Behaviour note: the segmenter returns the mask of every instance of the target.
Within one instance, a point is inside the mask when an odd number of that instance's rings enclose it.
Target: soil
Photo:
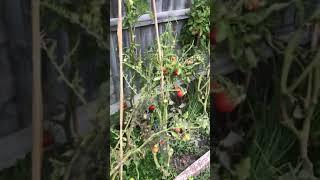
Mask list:
[[[176,169],[178,173],[181,173],[183,171],[197,160],[210,149],[210,144],[209,139],[205,138],[206,139],[200,139],[198,142],[199,147],[202,147],[197,150],[197,154],[186,154],[178,156],[174,156],[172,162],[172,166]]]

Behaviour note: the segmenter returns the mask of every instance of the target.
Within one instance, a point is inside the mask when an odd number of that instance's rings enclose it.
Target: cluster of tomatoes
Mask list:
[[[174,130],[176,134],[177,132],[177,134],[182,136],[182,140],[185,141],[189,141],[191,139],[190,134],[186,133],[183,133],[183,132],[182,128],[174,128],[173,130]]]
[[[181,69],[177,67],[172,71],[172,76],[178,77],[178,75],[179,77],[181,73]],[[169,75],[169,71],[167,67],[163,67],[162,72],[163,70],[163,75],[165,76]],[[172,56],[171,59],[171,65],[174,64],[176,64],[177,60],[177,57],[176,56]]]
[[[157,153],[159,152],[159,144],[161,145],[164,145],[165,143],[165,141],[164,140],[160,140],[158,144],[154,144],[151,148],[151,149],[153,153]],[[179,86],[175,86],[175,89],[176,97],[181,99],[185,94],[182,89]],[[153,113],[156,109],[157,108],[155,104],[152,104],[148,106],[149,113]],[[178,77],[181,73],[181,69],[177,68],[179,69],[175,69],[172,74],[173,76]],[[190,140],[190,135],[187,133],[183,133],[182,138],[182,140],[186,141]],[[173,131],[177,133],[178,134],[182,134],[182,128],[173,128]],[[163,70],[164,75],[169,75],[168,70],[169,69],[165,68]],[[174,55],[171,60],[175,62],[176,61],[176,57]]]
[[[180,88],[176,90],[176,95],[178,98],[182,98],[184,95],[184,94]],[[148,107],[149,112],[151,113],[156,109],[156,105],[152,104]],[[166,99],[165,101],[167,101]]]
[[[189,141],[191,138],[190,134],[186,132],[183,132],[183,129],[178,127],[171,129],[180,136],[183,141]],[[164,140],[160,140],[159,142],[159,144],[158,144],[155,144],[151,147],[152,153],[158,153],[159,151],[159,145],[160,144],[162,147],[166,142]]]

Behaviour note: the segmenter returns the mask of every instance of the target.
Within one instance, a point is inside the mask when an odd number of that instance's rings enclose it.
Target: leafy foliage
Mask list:
[[[256,11],[248,10],[246,7],[246,2],[250,3],[253,1],[239,1],[236,3],[233,1],[228,1],[221,3],[217,3],[214,7],[213,11],[217,12],[214,16],[216,22],[212,27],[217,30],[217,43],[224,44],[228,47],[231,57],[242,71],[249,71],[253,68],[257,67],[257,60],[260,58],[264,58],[264,44],[262,44],[262,40],[269,38],[272,34],[270,28],[275,24],[273,16],[278,12],[288,7],[290,3],[264,3],[258,0],[260,3]]]
[[[68,23],[75,24],[79,27],[83,29],[87,34],[96,39],[97,44],[103,49],[107,49],[107,44],[105,41],[107,34],[106,25],[101,6],[102,7],[106,5],[106,1],[104,0],[82,1],[82,2],[70,0],[64,1],[61,4],[55,1],[47,0],[41,1],[41,5],[44,9],[42,11],[47,12],[44,10],[48,9],[54,12],[61,17],[67,20]],[[51,29],[57,29],[62,22],[66,22],[58,18],[51,22]]]
[[[192,2],[188,21],[185,26],[184,31],[182,31],[182,36],[181,38],[182,44],[186,45],[189,44],[193,43],[200,47],[200,48],[207,49],[209,43],[208,38],[210,30],[210,6],[208,6],[210,0],[193,0],[190,2]]]

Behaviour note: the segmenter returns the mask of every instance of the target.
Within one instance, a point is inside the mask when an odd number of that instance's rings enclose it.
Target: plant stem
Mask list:
[[[305,109],[308,111],[304,120],[302,129],[298,130],[295,125],[294,121],[288,114],[286,109],[285,102],[281,102],[281,108],[284,121],[284,125],[292,131],[293,131],[299,141],[300,150],[300,154],[302,159],[303,165],[303,169],[309,173],[313,177],[314,175],[313,164],[309,158],[308,153],[308,147],[311,125],[311,120],[313,119],[316,105],[319,94],[319,77],[320,51],[317,52],[314,58],[310,64],[304,70],[301,74],[296,82],[294,83],[287,89],[287,79],[292,61],[289,59],[292,59],[294,47],[298,46],[297,35],[289,45],[286,52],[285,63],[283,67],[283,72],[281,81],[281,85],[282,91],[285,95],[290,96],[293,92],[302,82],[307,75],[308,77],[307,94],[305,100]],[[319,32],[319,28],[315,24],[315,30],[313,34],[313,38],[311,43],[311,47],[314,52],[317,46],[317,41]]]
[[[318,62],[319,64],[320,56],[320,50],[319,50],[316,55],[312,62],[308,65],[308,66],[302,73],[296,81],[288,88],[288,92],[292,92],[297,88],[299,84],[303,82],[303,81],[306,77],[313,69],[317,64]]]
[[[310,105],[311,99],[310,101],[311,97],[312,87],[312,83],[313,73],[310,73],[308,77],[308,83],[307,92],[305,100],[305,107],[308,107]]]
[[[299,43],[300,38],[302,33],[302,30],[300,29],[296,31],[290,41],[288,46],[285,51],[285,55],[282,69],[281,82],[281,90],[283,94],[287,94],[288,92],[287,82],[290,68],[294,58],[293,59],[293,54],[295,50]]]
[[[169,176],[169,172],[166,171],[159,163],[157,157],[157,153],[153,153],[153,158],[157,168],[162,171],[165,176]]]
[[[156,32],[157,43],[158,49],[158,58],[160,66],[161,79],[160,92],[161,90],[162,101],[164,98],[164,82],[163,67],[162,54],[162,50],[160,42],[159,31],[158,26],[157,13],[155,0],[152,0],[153,9],[154,15],[155,26]]]
[[[296,137],[300,137],[300,133],[298,129],[295,126],[293,121],[289,116],[287,111],[286,106],[284,102],[281,102],[281,111],[283,119],[283,121],[281,123],[295,134]]]
[[[86,105],[87,103],[86,99],[82,96],[82,95],[75,87],[66,77],[62,69],[62,65],[58,65],[56,61],[55,62],[55,57],[52,53],[48,48],[45,43],[42,43],[42,47],[45,51],[46,52],[51,63],[55,68],[63,82],[71,89],[73,90],[73,91],[79,99],[83,105]]]
[[[117,166],[113,168],[110,172],[110,175],[113,175],[116,171],[129,157],[138,152],[143,148],[150,142],[155,138],[160,135],[160,134],[165,133],[172,129],[177,128],[181,128],[179,127],[174,127],[172,128],[168,128],[160,131],[150,136],[142,145],[135,149],[130,151],[126,154],[121,162],[117,164]],[[198,129],[201,127],[190,127],[188,129]]]

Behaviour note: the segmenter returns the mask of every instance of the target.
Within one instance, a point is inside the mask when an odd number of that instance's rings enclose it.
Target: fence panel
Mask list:
[[[158,0],[157,3],[157,11],[159,23],[159,28],[160,34],[165,31],[166,22],[172,22],[174,32],[178,35],[182,28],[185,21],[188,17],[189,8],[191,0],[181,0],[177,1],[171,0]],[[110,67],[111,71],[110,86],[110,103],[115,104],[119,99],[119,95],[118,91],[119,87],[119,63],[117,55],[117,36],[116,32],[117,24],[117,4],[116,0],[111,0],[111,7],[116,7],[111,10],[110,21],[111,26],[110,43]],[[145,53],[155,40],[155,32],[153,20],[150,18],[149,14],[145,14],[140,17],[137,25],[135,34],[136,38],[136,42],[140,44],[140,49],[142,53]],[[129,41],[128,30],[124,30],[123,39],[123,43],[124,47],[128,47]]]

